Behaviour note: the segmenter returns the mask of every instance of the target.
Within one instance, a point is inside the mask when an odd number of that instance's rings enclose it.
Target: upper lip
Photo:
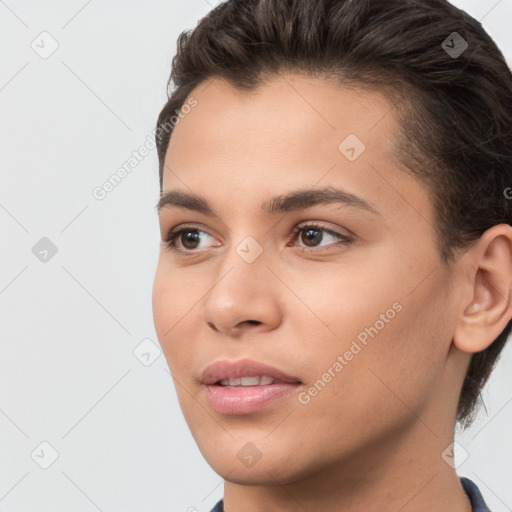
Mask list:
[[[248,359],[242,359],[235,361],[223,360],[217,361],[207,366],[201,375],[201,380],[203,384],[208,385],[214,384],[222,380],[232,378],[240,378],[246,376],[268,376],[280,381],[286,382],[301,383],[300,379],[294,376],[289,375],[278,369],[263,363]]]

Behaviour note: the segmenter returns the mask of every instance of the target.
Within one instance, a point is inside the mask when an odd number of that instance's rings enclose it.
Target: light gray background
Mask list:
[[[199,452],[182,417],[164,357],[158,351],[151,309],[151,288],[158,254],[159,236],[155,206],[158,196],[157,158],[155,149],[102,201],[93,198],[92,189],[101,185],[145,142],[164,103],[166,83],[179,32],[194,25],[213,5],[204,0],[136,2],[104,1],[16,2],[0,2],[0,84],[2,181],[0,188],[0,221],[2,236],[0,287],[1,334],[0,349],[0,511],[26,511],[208,511],[223,494],[222,479],[211,470]],[[459,438],[455,453],[458,473],[472,478],[480,487],[493,512],[512,510],[511,468],[512,452],[512,347],[508,345],[486,391],[487,414],[483,408],[474,427]],[[454,3],[482,21],[511,62],[512,52],[512,0],[493,2],[461,0]],[[44,264],[31,251],[42,237],[48,237],[59,251]],[[151,353],[147,367],[132,352],[145,338]],[[46,30],[60,46],[45,60],[31,48],[33,40],[41,52],[51,49],[51,39],[39,34]],[[51,462],[52,453],[45,440],[58,452],[58,458],[47,470],[39,466]]]

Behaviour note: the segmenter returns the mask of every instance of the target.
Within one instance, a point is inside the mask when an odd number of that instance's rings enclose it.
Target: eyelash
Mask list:
[[[193,231],[204,233],[204,231],[193,225],[186,225],[171,231],[163,242],[167,248],[174,252],[189,256],[202,252],[201,250],[189,249],[178,249],[176,246],[176,241],[182,233]],[[296,226],[292,231],[295,240],[300,233],[308,230],[309,229],[326,233],[339,238],[340,242],[331,245],[336,245],[347,246],[354,242],[352,238],[343,234],[323,227],[317,224],[311,223],[306,223],[306,224]],[[329,250],[304,247],[300,247],[300,250],[304,252],[326,252]]]

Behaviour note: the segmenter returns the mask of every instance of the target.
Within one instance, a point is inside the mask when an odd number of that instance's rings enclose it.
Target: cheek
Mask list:
[[[339,321],[336,330],[342,333],[343,324],[348,336],[341,335],[335,349],[330,351],[329,361],[322,357],[322,366],[317,367],[319,378],[341,355],[343,368],[316,398],[311,400],[311,418],[330,409],[333,414],[329,420],[348,427],[358,424],[358,436],[371,437],[376,428],[383,431],[387,428],[394,429],[416,420],[415,414],[420,416],[436,389],[436,384],[443,369],[444,359],[450,343],[450,325],[446,319],[450,314],[441,293],[442,283],[430,283],[422,290],[409,295],[382,289],[380,297],[367,302],[366,307],[359,310],[351,305],[346,308],[349,313],[345,322]]]
[[[320,351],[319,346],[309,351],[308,360],[315,361],[315,368],[311,369],[304,394],[298,399],[294,415],[295,419],[308,434],[302,434],[315,445],[315,456],[328,460],[372,442],[377,438],[384,439],[418,420],[412,411],[419,416],[427,400],[431,385],[436,376],[436,366],[421,347],[424,341],[414,330],[420,328],[421,321],[407,309],[406,303],[402,310],[377,333],[371,329],[359,331],[367,334],[366,343],[362,343],[356,336],[340,337],[327,351],[324,345]],[[280,435],[293,439],[295,435],[293,426],[282,425]],[[349,322],[354,332],[360,328],[354,324],[361,322],[359,317],[357,321]],[[372,327],[375,322],[372,318],[368,326]],[[382,312],[378,307],[371,312]]]
[[[368,261],[352,266],[350,272],[334,272],[328,281],[309,276],[299,288],[321,318],[323,325],[319,322],[309,324],[309,337],[306,329],[301,329],[301,346],[304,360],[315,361],[308,372],[308,385],[318,384],[306,408],[313,412],[312,416],[325,415],[321,412],[332,408],[338,410],[347,421],[352,414],[361,415],[375,423],[374,411],[380,411],[383,419],[397,412],[412,416],[404,404],[421,409],[441,372],[450,342],[449,306],[442,276],[433,274],[414,290],[413,284],[421,280],[418,276],[427,275],[428,271],[382,264],[381,258],[370,266]],[[314,343],[307,342],[306,338],[315,339]]]
[[[167,267],[161,258],[157,267],[154,279],[152,293],[152,303],[153,317],[156,333],[171,371],[175,375],[175,368],[188,368],[187,362],[192,359],[191,343],[183,343],[191,337],[187,334],[187,329],[191,324],[189,317],[194,314],[194,307],[200,296],[200,291],[190,286],[185,286],[179,272],[174,271]],[[187,361],[183,361],[185,357]]]
[[[173,309],[169,302],[172,298],[173,294],[169,290],[171,282],[169,272],[166,272],[162,264],[162,258],[160,257],[157,267],[153,283],[152,294],[152,307],[154,323],[157,335],[161,344],[163,344],[165,340],[165,333],[172,327],[172,318],[169,317],[169,314]]]

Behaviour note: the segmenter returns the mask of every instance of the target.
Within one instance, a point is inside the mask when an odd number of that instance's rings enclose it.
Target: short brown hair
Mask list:
[[[168,100],[158,117],[156,137],[161,191],[165,156],[172,131],[161,129],[181,108],[192,90],[206,79],[220,77],[243,90],[252,90],[265,81],[284,72],[296,72],[335,80],[340,84],[374,89],[388,94],[399,112],[400,130],[397,140],[397,154],[408,171],[423,180],[431,195],[436,213],[436,242],[444,264],[453,261],[455,249],[466,249],[491,227],[499,223],[512,224],[512,202],[505,192],[512,184],[512,74],[500,50],[478,21],[445,0],[230,0],[220,4],[201,20],[193,31],[185,31],[180,34],[168,84]],[[457,410],[457,419],[465,429],[474,420],[481,398],[481,391],[496,363],[512,328],[512,319],[503,331],[487,349],[473,355],[462,387]],[[450,52],[450,48],[463,50],[461,54]]]

